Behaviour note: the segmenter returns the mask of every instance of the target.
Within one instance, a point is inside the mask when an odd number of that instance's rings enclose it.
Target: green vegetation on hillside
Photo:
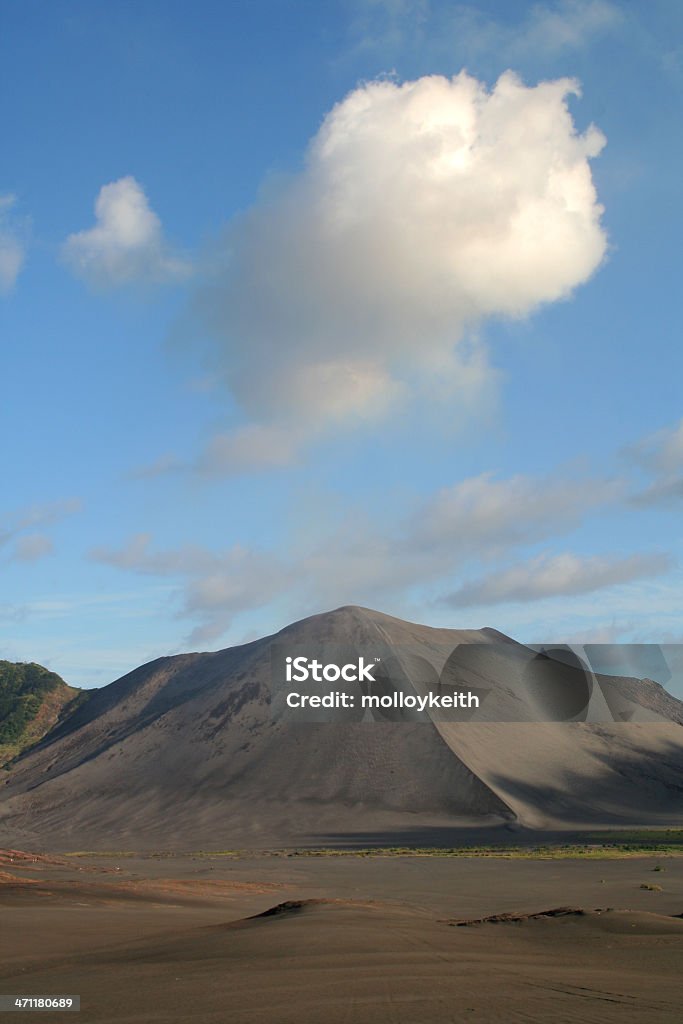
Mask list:
[[[40,740],[60,721],[82,703],[87,693],[65,683],[60,676],[37,664],[0,661],[0,766],[4,766],[20,753]]]

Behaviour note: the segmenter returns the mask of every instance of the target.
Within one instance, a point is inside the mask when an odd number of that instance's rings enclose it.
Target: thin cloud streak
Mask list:
[[[666,553],[652,553],[636,554],[624,557],[594,557],[582,558],[567,553],[550,557],[540,556],[531,560],[465,583],[455,591],[442,598],[443,603],[454,608],[462,608],[520,602],[528,602],[584,594],[665,574],[674,567],[674,560]]]

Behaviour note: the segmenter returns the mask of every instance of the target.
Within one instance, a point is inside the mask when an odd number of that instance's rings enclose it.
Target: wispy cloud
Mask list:
[[[22,230],[12,214],[13,209],[16,204],[16,197],[10,194],[0,196],[0,294],[7,294],[12,290],[25,262],[26,254],[26,245]]]
[[[53,547],[51,539],[42,532],[37,531],[38,527],[46,527],[52,525],[69,516],[82,510],[82,502],[77,497],[25,507],[0,517],[0,548],[13,546],[9,560],[29,562],[35,561],[52,553]]]
[[[156,551],[151,534],[136,535],[120,548],[100,547],[90,552],[91,559],[128,571],[178,579],[179,615],[200,621],[187,642],[203,643],[221,636],[240,613],[264,607],[285,594],[290,601],[312,608],[347,602],[369,604],[393,600],[428,584],[444,583],[478,560],[487,560],[573,529],[587,513],[616,499],[620,485],[604,480],[583,481],[583,487],[568,479],[517,477],[501,480],[487,474],[462,481],[423,501],[420,507],[390,528],[350,514],[345,522],[312,541],[292,538],[286,557],[264,549],[246,548],[236,545],[224,551],[212,551],[198,544]]]
[[[562,596],[584,594],[607,588],[661,575],[669,571],[674,565],[672,558],[664,553],[646,553],[627,556],[591,557],[583,558],[567,553],[550,557],[541,556],[465,583],[442,599],[449,606],[459,608],[517,602],[527,602]]]
[[[555,3],[534,5],[520,28],[514,45],[532,52],[540,49],[546,53],[553,54],[583,48],[598,37],[613,30],[623,22],[623,14],[618,5],[608,0],[559,0]]]
[[[680,500],[683,496],[683,419],[678,423],[650,434],[624,449],[625,456],[638,466],[653,480],[647,487],[632,495],[630,499],[633,504],[643,506],[657,505]]]
[[[51,538],[44,534],[40,533],[32,533],[21,537],[17,540],[12,558],[16,561],[23,562],[35,562],[53,553],[54,547]]]
[[[130,175],[101,187],[95,205],[95,226],[68,236],[62,248],[63,258],[75,273],[96,287],[107,288],[140,283],[163,283],[186,278],[192,270],[188,261],[173,252],[164,236],[160,219],[150,206],[142,186]]]
[[[456,56],[461,63],[488,57],[500,62],[515,64],[528,58],[548,60],[561,54],[583,50],[605,35],[616,30],[624,22],[624,15],[618,4],[605,0],[564,0],[519,7],[501,20],[482,9],[481,5],[450,3],[446,0],[358,0],[352,25],[353,52],[373,53],[385,60],[396,60],[409,53]]]
[[[497,479],[490,473],[483,473],[440,491],[430,499],[414,518],[412,532],[422,547],[438,549],[455,546],[463,550],[486,547],[490,552],[525,543],[536,542],[576,526],[587,511],[606,505],[623,493],[623,484],[617,479],[596,479],[590,480],[559,477],[536,478],[520,474],[506,479]]]
[[[151,463],[135,467],[127,475],[129,479],[138,480],[152,479],[175,472],[184,467],[178,458],[170,453],[166,453],[155,460]]]
[[[255,550],[236,545],[226,551],[215,552],[198,545],[187,545],[164,551],[153,551],[151,534],[140,534],[133,537],[120,549],[97,547],[90,552],[90,559],[119,568],[147,575],[186,578],[179,615],[203,620],[187,637],[188,644],[206,643],[225,632],[235,614],[253,607],[261,607],[278,595],[294,581],[295,569],[281,562],[274,554]]]

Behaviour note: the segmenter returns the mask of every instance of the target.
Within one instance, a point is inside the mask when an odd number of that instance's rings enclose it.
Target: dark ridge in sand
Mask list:
[[[532,920],[572,916],[583,916],[588,912],[582,908],[568,907],[558,907],[543,911],[530,913],[507,913],[490,915],[482,918],[457,920],[447,922],[450,926],[459,927],[465,927],[473,925],[508,923],[517,923]],[[607,910],[597,909],[592,912],[599,914],[607,912]]]
[[[321,898],[309,898],[297,900],[287,900],[277,904],[257,914],[236,923],[241,925],[247,921],[254,921],[287,915],[297,915],[303,912],[309,912],[319,909],[361,907],[367,909],[376,904],[367,901],[343,899]]]
[[[288,900],[267,909],[258,914],[246,919],[247,920],[256,920],[262,918],[268,918],[285,914],[297,913],[309,906],[326,902],[321,900]]]
[[[367,845],[422,842],[440,832],[451,846],[453,828],[488,831],[506,827],[544,830],[606,826],[667,826],[683,822],[683,706],[650,680],[626,680],[611,700],[623,722],[542,722],[542,709],[520,697],[519,678],[529,650],[493,630],[447,630],[409,623],[367,609],[346,607],[292,624],[274,636],[223,651],[157,659],[96,692],[69,719],[17,762],[0,791],[0,840],[41,849],[186,849],[348,844],[350,837],[365,835]],[[442,670],[444,648],[460,645],[463,684],[486,689],[491,721],[447,723],[425,716],[415,721],[358,722],[356,713],[335,724],[293,722],[283,717],[271,698],[271,653],[274,644],[316,648],[325,642],[364,651],[371,647],[400,658],[406,688],[418,691],[428,673]],[[500,721],[514,712],[521,721]],[[408,644],[412,654],[398,654]]]

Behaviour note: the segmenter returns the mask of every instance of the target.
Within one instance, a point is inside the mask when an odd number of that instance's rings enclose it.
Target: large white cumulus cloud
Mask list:
[[[606,239],[589,163],[605,143],[595,127],[578,134],[566,102],[578,85],[568,78],[526,87],[513,72],[505,72],[492,90],[464,72],[451,79],[434,75],[401,84],[388,80],[372,81],[354,90],[329,113],[310,145],[305,168],[299,175],[269,192],[228,231],[224,268],[199,301],[216,343],[217,363],[251,424],[275,424],[298,441],[328,426],[382,416],[415,389],[429,395],[438,379],[444,393],[481,386],[486,362],[472,343],[473,329],[489,316],[525,317],[538,306],[567,296],[593,273],[605,255]],[[227,468],[240,461],[229,433],[214,444]],[[269,462],[267,449],[260,449],[260,461]]]

